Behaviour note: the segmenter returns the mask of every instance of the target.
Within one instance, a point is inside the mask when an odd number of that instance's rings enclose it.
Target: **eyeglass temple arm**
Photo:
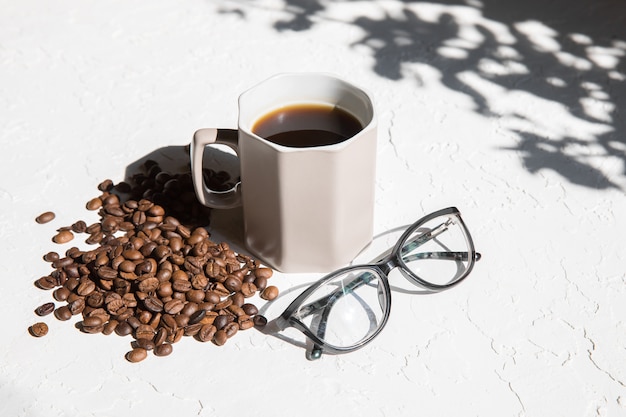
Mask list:
[[[415,260],[424,259],[437,259],[459,261],[467,261],[469,258],[469,252],[424,252],[406,256],[402,257],[405,262],[410,262]],[[481,254],[476,251],[474,258],[475,262],[481,259]]]

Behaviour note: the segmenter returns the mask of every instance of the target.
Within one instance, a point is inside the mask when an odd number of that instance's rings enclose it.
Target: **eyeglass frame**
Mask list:
[[[389,319],[391,308],[391,288],[389,282],[389,273],[397,267],[405,277],[414,283],[433,291],[440,291],[457,285],[468,276],[482,255],[475,250],[473,240],[462,218],[459,210],[455,207],[448,207],[431,213],[421,218],[408,227],[397,241],[390,251],[386,251],[379,259],[371,263],[350,265],[327,274],[306,289],[295,299],[288,306],[276,320],[276,325],[280,331],[292,326],[301,332],[313,342],[313,348],[309,355],[309,359],[314,360],[320,358],[323,352],[334,354],[348,353],[360,349],[379,335]],[[323,340],[293,314],[302,307],[302,303],[317,289],[335,277],[343,275],[352,270],[366,270],[368,269],[376,273],[382,285],[385,303],[381,323],[375,330],[364,339],[353,345],[345,347],[331,345]],[[428,258],[450,258],[454,260],[467,260],[469,263],[464,272],[456,279],[446,284],[434,284],[421,278],[407,267],[402,256],[402,249],[406,247],[407,241],[412,234],[423,224],[438,217],[455,216],[463,232],[468,248],[468,252],[426,252]],[[327,315],[333,304],[324,303],[322,314]],[[323,300],[330,300],[334,293],[321,298],[307,305],[310,306]],[[424,236],[428,237],[427,241],[435,237],[431,231],[426,234],[420,234],[416,240]],[[325,329],[318,329],[318,334],[325,333]],[[358,277],[348,284],[358,281]],[[414,241],[409,243],[418,243]],[[345,295],[344,291],[340,292]]]

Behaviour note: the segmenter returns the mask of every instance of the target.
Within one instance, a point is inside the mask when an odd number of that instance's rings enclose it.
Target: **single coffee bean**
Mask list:
[[[190,302],[196,303],[200,303],[204,301],[205,297],[205,292],[201,290],[195,290],[191,289],[193,290],[188,291],[185,293],[186,299]]]
[[[226,325],[223,329],[223,331],[227,334],[225,335],[229,338],[233,337],[238,331],[239,329],[239,324],[235,322],[231,322]]]
[[[168,314],[164,314],[163,316],[162,314],[161,322],[164,328],[166,328],[169,332],[173,333],[177,331],[178,327],[178,325],[175,319],[172,315]]]
[[[182,300],[178,299],[174,299],[164,304],[164,311],[169,314],[173,315],[177,314],[182,310],[184,306],[184,302]]]
[[[50,276],[45,276],[38,279],[35,283],[36,286],[42,289],[48,290],[56,287],[58,283],[56,278],[53,277],[49,275]]]
[[[94,282],[88,279],[86,279],[81,282],[76,289],[76,293],[82,296],[87,296],[96,290],[96,286]]]
[[[155,346],[159,346],[164,343],[167,337],[168,333],[168,331],[163,327],[159,327],[155,334],[154,339]]]
[[[233,318],[232,316],[224,314],[223,314],[216,316],[213,323],[218,330],[220,330],[224,328],[229,322],[232,322]]]
[[[270,301],[276,299],[274,298],[278,297],[279,292],[277,287],[273,286],[267,286],[260,295],[262,299]]]
[[[219,303],[221,300],[221,298],[219,294],[213,291],[207,291],[205,295],[205,300],[210,303],[215,304]]]
[[[62,268],[70,265],[74,262],[72,258],[68,257],[64,257],[56,260],[52,263],[52,266],[55,268]]]
[[[137,329],[142,323],[136,316],[132,316],[126,320],[128,323],[133,329]]]
[[[68,304],[68,308],[69,308],[72,315],[74,315],[81,314],[84,310],[86,305],[85,300],[83,297],[79,297],[81,298],[77,298]]]
[[[230,297],[223,300],[219,303],[215,305],[215,309],[218,310],[223,310],[227,308],[233,304],[233,300]]]
[[[137,347],[142,348],[148,351],[153,350],[155,347],[155,343],[150,339],[141,338],[136,340],[133,343],[133,347]]]
[[[234,304],[231,304],[231,305],[227,307],[227,310],[236,316],[241,316],[245,314],[244,310],[240,307]]]
[[[135,331],[135,338],[138,339],[142,338],[151,339],[154,337],[155,332],[153,328],[149,325],[145,324],[142,324],[136,328]]]
[[[51,302],[50,302],[43,304],[36,309],[35,312],[38,316],[45,316],[52,313],[53,312],[55,308],[55,304]]]
[[[103,241],[104,235],[100,232],[97,232],[93,233],[84,241],[88,244],[97,244]]]
[[[201,342],[207,342],[213,340],[214,337],[217,330],[215,326],[210,324],[204,324],[196,336]]]
[[[83,314],[84,317],[92,317],[97,316],[101,318],[103,322],[107,322],[110,318],[110,314],[108,314],[106,310],[102,308],[99,308],[95,309],[89,310],[88,314]]]
[[[151,277],[149,278],[143,279],[138,285],[139,291],[141,291],[147,293],[153,293],[159,288],[160,284],[159,280],[155,277]]]
[[[153,316],[151,311],[147,310],[142,310],[138,312],[136,316],[143,325],[149,325],[150,321],[151,321]]]
[[[53,251],[51,251],[44,255],[43,259],[48,262],[53,262],[59,259],[60,257],[58,253]]]
[[[72,264],[65,266],[63,269],[67,276],[68,277],[80,277],[81,273],[77,264],[72,263]]]
[[[174,279],[172,282],[172,286],[174,290],[183,293],[188,291],[192,289],[192,285],[190,281],[186,280],[178,279]]]
[[[125,259],[130,260],[136,260],[143,259],[143,256],[140,251],[139,251],[135,249],[127,249],[122,252],[122,255]]]
[[[114,189],[120,193],[124,193],[125,194],[129,193],[133,190],[132,189],[131,185],[127,182],[123,181],[120,181],[120,182],[114,185]]]
[[[183,328],[188,325],[189,320],[190,316],[182,314],[179,314],[175,316],[175,320],[178,328]]]
[[[247,315],[252,316],[256,315],[259,312],[257,307],[253,304],[249,303],[247,303],[243,305],[242,308]]]
[[[112,190],[114,185],[113,181],[109,179],[105,179],[105,180],[101,182],[98,186],[98,189],[101,191],[108,191]]]
[[[192,277],[191,281],[192,285],[193,288],[199,290],[203,290],[208,287],[209,282],[208,278],[203,274],[197,274]]]
[[[51,211],[48,211],[43,213],[36,217],[36,222],[40,224],[44,224],[49,222],[53,220],[55,217],[55,213]]]
[[[233,275],[229,275],[226,279],[223,284],[228,290],[232,292],[236,292],[240,290],[242,285],[241,280],[237,278],[237,277]]]
[[[269,268],[265,267],[259,267],[261,268],[257,268],[254,272],[254,275],[258,278],[263,278],[267,279],[271,278],[273,274],[273,270]]]
[[[48,326],[44,323],[42,322],[38,322],[29,327],[29,331],[32,336],[36,337],[40,337],[45,336],[48,332]]]
[[[154,352],[155,356],[161,357],[170,355],[172,353],[173,349],[173,348],[172,344],[168,343],[164,343],[155,347]]]
[[[60,287],[55,290],[52,294],[55,300],[60,301],[65,301],[70,295],[71,291],[69,290],[65,287]]]
[[[257,277],[253,282],[254,284],[257,288],[257,290],[262,292],[267,286],[267,279],[263,277]]]
[[[71,226],[71,230],[76,233],[85,233],[87,228],[87,226],[85,222],[81,220],[76,222]]]
[[[97,273],[98,277],[104,280],[111,280],[117,277],[118,275],[117,271],[112,268],[107,266],[102,266],[104,267],[99,268],[96,273]]]
[[[68,320],[72,317],[72,313],[67,305],[63,305],[65,306],[58,307],[54,312],[55,317],[59,320],[63,321],[67,321]]]
[[[133,329],[133,328],[127,321],[123,321],[119,323],[115,329],[115,333],[119,335],[120,336],[126,336],[132,333]]]
[[[122,301],[123,299],[125,305],[129,308],[135,308],[137,305],[137,300],[134,293],[126,293],[122,295]]]
[[[255,284],[251,282],[247,282],[249,283],[243,283],[241,286],[240,292],[245,298],[249,298],[255,295],[257,291],[257,288]]]
[[[207,312],[203,310],[199,310],[190,315],[190,317],[188,323],[190,325],[198,323],[205,317],[206,313]]]
[[[196,336],[199,332],[201,329],[203,325],[202,323],[197,323],[195,324],[191,324],[187,325],[184,329],[184,335],[187,336]]]
[[[138,201],[138,205],[137,209],[142,212],[145,212],[151,208],[154,204],[152,201],[146,199],[142,199]]]
[[[245,297],[241,290],[240,292],[233,293],[230,297],[232,301],[233,305],[240,307],[245,303]]]
[[[81,324],[84,329],[93,328],[98,327],[104,324],[103,318],[99,316],[95,315],[84,318]]]
[[[162,301],[156,297],[152,296],[148,296],[147,298],[143,300],[143,301],[145,308],[151,312],[156,313],[163,311],[164,307],[164,305]]]
[[[197,303],[193,302],[186,302],[184,306],[180,313],[182,315],[190,316],[195,313],[199,310],[199,306]]]
[[[261,315],[255,315],[253,321],[254,321],[254,325],[258,327],[264,327],[267,323],[267,318]]]
[[[239,329],[242,330],[246,330],[255,326],[253,317],[246,315],[241,315],[243,316],[239,316],[237,321],[239,325]]]
[[[80,284],[80,280],[78,278],[74,277],[69,277],[64,285],[65,288],[70,291],[74,291],[78,286]]]
[[[124,301],[120,298],[121,299],[112,300],[106,304],[106,310],[112,315],[117,316],[122,314],[126,311],[127,307]]]
[[[217,330],[214,336],[214,337],[213,341],[216,345],[221,346],[225,344],[228,338],[224,330]]]
[[[112,334],[117,328],[119,324],[119,321],[113,319],[104,324],[102,332],[103,334],[108,335]]]
[[[94,291],[86,297],[86,301],[87,305],[94,308],[98,308],[103,306],[104,304],[105,296],[102,292],[96,291]]]
[[[62,244],[66,243],[70,241],[74,238],[74,236],[72,232],[68,230],[62,230],[52,238],[53,242],[58,244]]]
[[[118,270],[124,272],[131,273],[129,272],[134,272],[136,268],[136,266],[134,262],[129,260],[123,260],[118,266]]]
[[[157,271],[158,265],[156,259],[150,258],[138,263],[136,268],[135,273],[140,276],[150,276],[154,275],[153,272]]]
[[[135,363],[139,362],[143,360],[147,357],[147,353],[146,349],[145,349],[138,347],[132,350],[126,354],[126,358],[129,362],[134,363]]]

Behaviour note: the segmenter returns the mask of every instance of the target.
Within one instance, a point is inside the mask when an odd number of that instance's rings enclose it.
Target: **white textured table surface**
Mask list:
[[[626,146],[624,126],[626,30],[623,5],[618,1],[353,1],[295,0],[83,1],[1,0],[0,5],[0,231],[0,416],[289,416],[344,415],[377,416],[617,416],[626,414],[626,255],[623,242],[626,229]],[[45,317],[51,332],[40,340],[30,336],[26,328],[38,319],[32,310],[52,297],[32,284],[51,271],[42,254],[82,243],[81,239],[60,247],[50,241],[55,229],[78,220],[96,220],[84,207],[102,179],[123,180],[127,166],[169,145],[184,146],[198,127],[235,126],[237,94],[269,76],[284,71],[329,71],[370,90],[380,113],[375,233],[411,223],[426,213],[453,204],[460,209],[483,257],[470,277],[457,288],[429,296],[395,290],[390,321],[380,337],[356,353],[307,361],[303,349],[254,330],[239,333],[223,347],[184,338],[171,356],[131,364],[124,359],[129,338],[81,334],[72,323]],[[284,292],[317,276],[276,274],[272,281]],[[57,212],[57,219],[46,225],[35,224],[35,216],[48,209]],[[215,225],[237,214],[214,215]]]

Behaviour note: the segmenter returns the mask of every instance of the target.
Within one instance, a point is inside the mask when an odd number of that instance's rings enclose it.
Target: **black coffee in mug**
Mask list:
[[[283,146],[292,147],[314,147],[337,144],[351,138],[364,128],[361,124],[351,113],[335,106],[320,104],[296,104],[279,108],[264,115],[255,122],[252,128],[253,132],[264,139]]]

